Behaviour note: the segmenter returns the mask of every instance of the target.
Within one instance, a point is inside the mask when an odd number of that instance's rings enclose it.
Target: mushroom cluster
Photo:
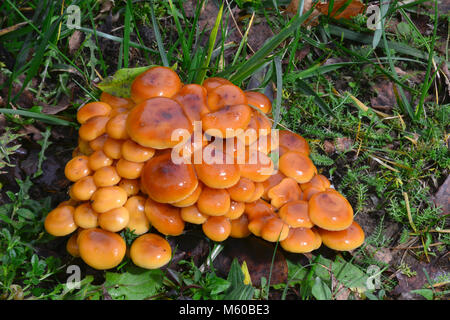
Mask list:
[[[117,266],[127,253],[136,266],[150,269],[159,268],[170,262],[172,250],[164,236],[182,235],[187,223],[199,225],[210,240],[221,242],[229,237],[242,238],[253,234],[271,242],[279,242],[284,250],[297,253],[311,252],[323,244],[335,250],[353,250],[364,242],[364,234],[361,228],[353,219],[353,208],[340,193],[332,188],[327,178],[319,174],[309,156],[309,147],[305,138],[286,130],[271,130],[271,101],[262,93],[250,91],[245,92],[226,79],[214,77],[206,79],[203,84],[183,84],[177,74],[169,68],[157,66],[149,69],[134,79],[131,88],[131,98],[122,98],[103,92],[98,102],[87,103],[78,110],[77,119],[80,124],[78,145],[71,160],[65,165],[65,176],[73,183],[69,190],[70,199],[62,203],[48,214],[45,220],[45,231],[55,236],[70,236],[66,250],[73,256],[80,257],[90,266],[97,269],[108,269]],[[128,249],[119,232],[128,228],[138,236]],[[200,121],[201,127],[199,139],[194,131]],[[278,154],[278,171],[271,156]],[[151,226],[159,233],[149,233]]]

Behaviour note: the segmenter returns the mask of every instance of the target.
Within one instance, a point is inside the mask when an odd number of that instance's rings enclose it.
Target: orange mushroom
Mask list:
[[[200,182],[199,182],[197,187],[193,193],[186,198],[180,201],[171,204],[174,206],[177,207],[186,207],[194,205],[197,201],[202,191],[203,187],[202,183]]]
[[[129,221],[126,227],[132,231],[137,235],[143,234],[149,231],[150,227],[150,223],[145,213],[145,206],[146,198],[142,196],[131,196],[127,201],[124,206],[128,210],[129,214]]]
[[[111,110],[111,106],[108,104],[104,102],[92,102],[86,104],[80,108],[77,112],[77,120],[80,124],[84,124],[85,123],[90,119],[99,116],[107,116],[110,114]]]
[[[247,105],[239,104],[237,105],[227,105],[216,111],[206,114],[201,117],[202,125],[205,132],[210,135],[222,138],[231,138],[236,136],[248,127],[251,117],[251,108]]]
[[[62,206],[54,209],[46,216],[44,223],[45,230],[50,234],[54,236],[65,236],[75,231],[78,227],[74,220],[74,213],[75,209],[71,206]]]
[[[276,208],[272,206],[272,205],[261,199],[251,203],[246,203],[245,206],[245,212],[249,218],[249,220],[252,220],[261,215],[273,215],[275,214],[275,210]]]
[[[229,193],[232,200],[240,202],[247,202],[252,198],[254,194],[256,189],[255,182],[247,178],[243,177],[241,177],[237,183],[231,187],[227,189]]]
[[[202,229],[205,235],[210,239],[217,242],[221,242],[225,240],[230,236],[231,232],[231,223],[227,217],[221,216],[212,216],[207,219],[207,221],[202,224]]]
[[[103,91],[100,96],[100,101],[104,102],[108,104],[113,108],[124,108],[129,109],[133,107],[134,106],[134,102],[130,99],[128,98],[124,98],[112,95],[104,91]]]
[[[248,237],[251,233],[248,227],[249,223],[248,217],[244,214],[238,218],[230,221],[231,225],[230,237],[235,238],[243,238]]]
[[[192,134],[193,130],[192,124],[185,115],[183,110],[179,103],[171,99],[162,97],[160,98],[154,98],[146,100],[139,104],[131,110],[128,116],[126,125],[128,133],[132,140],[143,146],[158,149],[172,148],[182,141],[181,137],[186,133]]]
[[[77,156],[73,158],[66,164],[64,173],[67,179],[73,182],[75,182],[84,177],[89,176],[92,172],[88,164],[88,157],[84,155],[80,155],[82,156]]]
[[[78,243],[80,255],[84,262],[93,268],[99,270],[104,270],[113,268],[120,264],[124,257],[126,252],[126,244],[123,238],[118,234],[98,228],[92,228],[81,231],[78,237]]]
[[[274,164],[270,157],[263,153],[253,149],[249,148],[245,149],[245,154],[242,158],[238,153],[237,160],[240,168],[241,176],[249,179],[256,182],[262,182],[270,178],[274,170]]]
[[[66,249],[69,254],[74,257],[80,257],[80,254],[78,244],[78,232],[74,232],[69,239],[66,244]]]
[[[279,138],[280,156],[287,151],[294,151],[298,152],[303,153],[308,156],[310,152],[309,146],[306,140],[301,136],[297,134],[287,130],[279,130]]]
[[[315,234],[311,229],[302,227],[292,228],[289,231],[288,237],[284,240],[280,242],[281,247],[285,250],[289,252],[298,253],[305,253],[310,252],[316,249],[317,244],[317,240]]]
[[[209,113],[206,100],[207,90],[200,85],[196,84],[189,84],[184,86],[183,86],[176,96],[173,97],[181,106],[183,108],[184,112],[193,125],[195,121],[200,121],[203,115]]]
[[[126,160],[134,162],[144,162],[148,160],[154,156],[155,150],[152,148],[144,147],[129,139],[130,140],[127,140],[122,144],[121,149],[122,157]]]
[[[301,189],[304,191],[312,187],[316,188],[322,191],[323,191],[328,188],[330,188],[331,183],[330,182],[326,177],[320,174],[316,175],[308,182],[300,184]]]
[[[225,217],[229,218],[230,220],[234,220],[240,218],[243,214],[245,210],[245,203],[241,202],[233,201],[233,199],[230,203],[230,207],[229,211],[225,214]]]
[[[128,116],[128,113],[120,113],[110,118],[106,125],[105,130],[106,134],[110,137],[114,139],[122,140],[130,138],[129,137],[127,131],[126,124]]]
[[[136,104],[151,98],[158,97],[165,97],[170,98],[179,92],[182,86],[181,80],[173,70],[167,67],[157,66],[149,69],[136,77],[131,86],[131,98]]]
[[[106,141],[108,137],[108,135],[106,134],[104,134],[98,137],[93,140],[89,141],[89,145],[91,149],[95,151],[104,149],[103,148],[104,144]]]
[[[113,159],[120,159],[122,156],[122,151],[121,151],[124,140],[119,140],[108,137],[104,143],[103,146],[103,152],[109,157]]]
[[[353,221],[349,227],[343,230],[339,231],[332,231],[321,229],[318,231],[321,237],[323,244],[330,248],[334,250],[341,251],[350,251],[355,249],[362,245],[364,242],[365,237],[364,232],[360,226],[357,222]]]
[[[263,112],[264,113],[270,113],[272,109],[272,104],[269,98],[264,94],[259,92],[253,91],[246,91],[245,94],[247,98],[248,102],[248,104],[253,106],[257,108]]]
[[[208,216],[204,214],[199,211],[196,205],[192,205],[190,206],[181,208],[181,218],[186,222],[194,224],[203,224],[208,218]]]
[[[129,222],[130,217],[128,209],[124,207],[120,207],[105,212],[98,215],[98,224],[102,229],[113,232],[118,232],[126,228]]]
[[[268,192],[268,196],[271,200],[271,205],[277,208],[279,208],[285,204],[291,201],[300,200],[302,195],[301,189],[300,188],[295,180],[291,178],[284,178],[279,184],[271,188]]]
[[[91,205],[93,209],[97,212],[101,213],[123,206],[127,200],[127,195],[126,191],[121,188],[117,186],[110,186],[98,188],[91,198]]]
[[[97,227],[98,225],[98,213],[93,210],[89,202],[86,202],[81,204],[75,208],[73,217],[76,224],[80,227],[85,229]]]
[[[136,179],[140,177],[142,171],[144,166],[144,162],[135,162],[126,160],[123,158],[118,160],[116,164],[116,170],[120,177],[128,179]]]
[[[140,184],[139,179],[121,179],[118,185],[120,187],[126,191],[128,197],[130,197],[138,194],[140,190]]]
[[[99,137],[104,134],[105,134],[106,130],[106,125],[110,118],[106,116],[96,116],[91,118],[90,118],[80,126],[80,128],[78,132],[80,138],[87,141],[91,141]]]
[[[279,168],[282,173],[289,177],[293,178],[299,183],[305,183],[310,181],[314,176],[316,172],[316,168],[313,163],[308,156],[302,153],[292,151],[288,151],[283,154],[279,159]]]
[[[279,184],[286,176],[279,171],[277,171],[277,172],[273,174],[266,180],[262,182],[264,188],[264,192],[262,196],[260,197],[266,200],[270,200],[269,196],[268,198],[268,193],[270,189]]]
[[[262,183],[263,182],[256,182],[255,185],[255,191],[251,198],[250,198],[245,202],[253,202],[258,200],[259,199],[260,199],[264,192],[264,187]]]
[[[167,264],[171,260],[172,256],[172,251],[170,245],[167,240],[156,234],[150,234],[152,233],[139,236],[139,237],[134,240],[130,248],[130,256],[134,264],[141,268],[150,269],[157,269],[162,267]]]
[[[221,216],[226,214],[230,209],[231,201],[230,197],[228,193],[225,189],[215,189],[205,186],[202,191],[199,197],[197,202],[197,206],[200,211],[201,212],[210,216]]]
[[[73,185],[71,189],[72,195],[77,199],[81,201],[85,201],[90,199],[97,188],[93,177],[91,176],[86,176],[76,181]]]
[[[116,169],[114,166],[107,166],[99,168],[97,171],[96,170],[93,176],[93,179],[97,187],[106,187],[113,186],[117,184],[118,184],[121,179],[121,178]]]
[[[325,191],[314,194],[308,202],[309,216],[314,225],[316,225],[321,228],[332,231],[339,231],[347,228],[353,223],[353,210],[350,204],[345,197],[344,197],[336,191]]]
[[[179,235],[183,232],[185,225],[184,221],[181,216],[180,208],[174,207],[168,204],[159,203],[148,198],[145,203],[145,213],[152,226],[161,233],[165,235],[170,235],[175,236]]]
[[[233,83],[226,79],[218,77],[212,77],[205,79],[202,85],[207,91],[208,92],[209,92],[218,87],[222,85],[228,84],[233,85],[231,84]]]
[[[238,105],[243,104],[247,105],[247,99],[243,91],[238,87],[232,84],[225,84],[208,91],[207,102],[208,108],[212,111],[216,111],[226,106]]]
[[[292,201],[285,204],[280,208],[278,213],[280,218],[291,227],[296,228],[302,227],[305,228],[312,228],[313,224],[310,219],[308,213],[308,202],[301,200],[295,200],[297,201]]]
[[[103,167],[110,166],[112,165],[113,161],[113,159],[107,156],[103,151],[104,150],[97,150],[90,155],[88,159],[88,164],[90,169],[94,171],[95,171]]]
[[[170,153],[164,153],[150,159],[144,166],[141,177],[141,185],[152,199],[158,202],[165,203],[173,203],[184,200],[194,192],[198,185],[198,181],[196,175],[193,165],[184,163],[179,164],[175,164],[172,162]]]
[[[261,229],[261,237],[265,240],[271,242],[283,241],[284,240],[288,237],[289,231],[289,226],[279,218],[278,217],[274,217],[268,220],[264,224]]]

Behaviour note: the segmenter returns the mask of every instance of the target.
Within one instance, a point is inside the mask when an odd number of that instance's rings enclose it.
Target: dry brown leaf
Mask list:
[[[445,181],[440,187],[438,191],[435,195],[433,200],[436,205],[436,206],[440,206],[442,209],[442,213],[443,215],[448,214],[450,213],[450,176],[448,176]]]
[[[364,12],[365,6],[360,0],[352,0],[348,6],[342,11],[338,13],[341,9],[346,4],[348,0],[335,0],[333,6],[332,10],[329,16],[335,19],[349,19],[358,15],[359,14]],[[330,10],[329,3],[317,3],[316,9],[324,15],[328,15]]]

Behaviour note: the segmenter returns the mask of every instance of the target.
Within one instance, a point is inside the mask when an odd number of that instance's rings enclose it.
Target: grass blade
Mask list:
[[[283,90],[283,84],[282,69],[281,60],[280,56],[276,56],[274,60],[275,71],[276,79],[276,83],[277,89],[274,110],[272,110],[273,118],[274,119],[272,128],[276,128],[280,120],[281,107],[281,103]]]
[[[323,100],[306,82],[301,79],[296,79],[296,85],[297,83],[299,89],[303,91],[303,93],[307,94],[308,95],[313,96],[315,101],[322,111],[327,114],[331,117],[334,117],[332,111],[329,107]]]
[[[124,30],[123,37],[123,42],[122,46],[123,52],[123,66],[128,69],[129,63],[129,51],[130,43],[131,21],[131,17],[132,11],[131,7],[132,5],[131,0],[127,0],[126,2],[125,11]]]
[[[56,125],[71,126],[76,126],[76,124],[72,122],[64,120],[61,119],[55,116],[49,115],[44,114],[36,112],[23,110],[8,109],[4,108],[0,108],[0,113],[7,114],[18,115],[31,118],[47,123]]]
[[[158,24],[155,17],[154,10],[154,5],[153,1],[150,1],[150,11],[153,28],[159,51],[160,56],[163,64],[164,66],[169,67],[169,62],[164,47],[159,28]]]

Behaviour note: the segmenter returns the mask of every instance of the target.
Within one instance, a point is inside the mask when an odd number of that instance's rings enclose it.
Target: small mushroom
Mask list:
[[[247,96],[248,104],[253,106],[257,108],[262,112],[266,114],[270,113],[272,109],[272,104],[270,100],[267,96],[262,93],[254,91],[247,91],[246,90],[245,94],[246,98]]]
[[[165,235],[170,235],[175,236],[179,235],[183,232],[185,224],[181,216],[180,209],[164,203],[159,203],[148,198],[145,203],[145,213],[152,226],[161,233]]]
[[[223,216],[210,216],[202,225],[202,229],[205,235],[210,239],[217,242],[221,242],[225,240],[230,236],[231,232],[231,223],[227,217]]]
[[[208,93],[219,86],[227,84],[232,85],[232,84],[233,83],[226,79],[218,77],[212,77],[205,79],[202,85],[207,91]]]
[[[271,242],[283,241],[284,240],[288,237],[289,231],[289,226],[279,218],[278,217],[274,217],[272,218],[267,220],[264,224],[261,229],[261,237],[265,240]]]
[[[280,218],[291,227],[296,228],[302,227],[305,228],[312,228],[313,224],[310,219],[308,213],[308,202],[301,200],[295,200],[297,201],[292,201],[285,204],[280,208],[278,213]]]
[[[121,188],[117,186],[111,186],[107,187],[101,187],[96,190],[91,199],[91,205],[93,209],[97,212],[101,213],[123,206],[127,201],[127,195],[126,191]]]
[[[84,262],[93,268],[99,270],[104,270],[113,268],[120,264],[124,257],[126,252],[126,244],[123,238],[118,234],[98,228],[92,228],[81,231],[78,237],[78,243],[80,255]]]
[[[124,140],[129,138],[127,131],[126,124],[128,116],[128,113],[120,113],[110,118],[106,125],[105,130],[106,134],[113,139]]]
[[[80,124],[84,124],[85,123],[90,119],[99,116],[109,116],[109,115],[111,111],[111,106],[108,104],[104,102],[92,102],[86,104],[80,108],[77,112],[77,120]]]
[[[200,195],[203,189],[203,184],[200,182],[199,182],[197,187],[193,193],[186,198],[180,201],[171,204],[174,205],[172,206],[183,208],[181,207],[186,207],[194,205],[197,202]]]
[[[79,136],[80,137],[84,140],[89,141],[91,141],[99,137],[104,134],[105,134],[106,130],[106,125],[110,118],[107,116],[96,116],[91,118],[90,118],[80,126],[80,128],[78,132]]]
[[[192,205],[190,206],[181,208],[181,218],[186,222],[199,225],[204,223],[208,218],[208,215],[201,213],[198,209],[196,205]]]
[[[198,185],[198,181],[196,175],[193,165],[184,163],[176,164],[172,162],[170,153],[163,153],[150,159],[144,166],[141,176],[141,187],[144,187],[150,198],[158,202],[165,203],[173,203],[181,201],[187,198],[194,192]]]
[[[268,179],[262,182],[264,188],[264,192],[262,196],[260,197],[266,200],[270,200],[269,196],[268,198],[268,193],[270,189],[279,184],[286,176],[283,174],[278,170],[277,169],[276,173],[272,174]]]
[[[247,128],[251,118],[251,108],[247,105],[240,104],[231,106],[227,105],[214,112],[212,112],[205,114],[201,117],[202,125],[205,132],[212,136],[223,138],[232,138],[234,137]]]
[[[76,224],[74,220],[74,213],[75,209],[71,206],[62,206],[54,209],[46,216],[44,223],[45,230],[50,234],[54,236],[64,236],[68,235],[76,230],[78,226]]]
[[[254,193],[251,198],[250,198],[245,202],[252,202],[256,201],[261,198],[261,197],[264,192],[264,187],[262,183],[263,182],[256,182],[255,185],[255,189]]]
[[[77,156],[73,158],[66,164],[64,172],[67,179],[73,182],[75,182],[84,177],[89,176],[92,172],[88,164],[88,157],[84,155],[80,155],[82,156]]]
[[[100,214],[99,213],[98,220],[98,225],[103,229],[112,232],[118,232],[126,228],[129,222],[130,218],[129,212],[127,208],[123,207],[119,207]]]
[[[73,217],[76,224],[80,227],[85,229],[97,227],[98,225],[98,213],[93,210],[89,202],[86,202],[81,204],[75,208]]]
[[[192,124],[185,115],[183,110],[179,103],[172,99],[162,97],[149,99],[142,102],[135,106],[130,112],[128,116],[126,125],[128,134],[134,141],[143,146],[158,149],[172,148],[182,141],[179,137],[182,137],[186,133],[192,134],[193,130]]]
[[[79,137],[78,140],[78,148],[80,153],[84,155],[90,156],[94,151],[91,147],[90,148],[89,142],[84,140]]]
[[[132,244],[130,248],[130,256],[134,264],[139,267],[147,269],[157,269],[162,267],[167,264],[171,260],[172,256],[172,252],[171,247],[167,240],[156,234],[149,233],[149,234],[142,235],[135,239]]]
[[[245,203],[241,202],[233,201],[233,199],[230,203],[230,207],[229,211],[225,214],[225,217],[229,218],[230,220],[234,220],[240,218],[243,214],[245,210]]]
[[[292,151],[288,151],[283,154],[279,159],[279,168],[282,173],[289,177],[293,178],[299,183],[304,183],[308,182],[313,178],[317,171],[315,166],[308,156],[302,153]]]
[[[89,157],[88,160],[88,164],[89,168],[93,171],[95,171],[103,167],[110,166],[113,164],[113,159],[107,156],[103,151],[104,150],[96,150],[98,151],[94,151]]]
[[[95,191],[96,191],[97,187],[94,180],[92,176],[86,176],[76,181],[73,185],[71,189],[73,196],[77,199],[81,201],[85,201],[90,200],[90,199]]]
[[[271,201],[271,205],[275,207],[275,208],[279,208],[286,203],[293,201],[300,200],[302,195],[301,189],[295,180],[291,178],[284,178],[279,184],[271,188],[268,192],[268,196]]]
[[[80,255],[78,243],[78,232],[74,232],[70,237],[66,244],[66,249],[69,254],[74,257],[80,257]]]
[[[144,147],[138,144],[132,140],[128,139],[122,144],[121,149],[122,156],[125,160],[135,162],[145,162],[152,158],[156,151],[152,148]]]
[[[121,154],[122,145],[124,142],[124,140],[119,140],[108,137],[105,142],[102,149],[105,154],[109,157],[113,159],[118,159],[122,158],[122,152]]]
[[[193,125],[195,121],[201,121],[202,116],[210,112],[207,106],[206,95],[207,97],[207,90],[203,86],[196,84],[190,84],[183,86],[176,96],[172,97],[182,106],[184,112]]]
[[[142,169],[143,171],[144,163],[142,162],[137,162],[129,161],[123,158],[120,158],[116,164],[116,170],[120,177],[128,179],[138,179],[141,175]]]
[[[301,189],[304,191],[312,187],[316,188],[322,191],[323,191],[328,188],[330,188],[331,183],[330,182],[326,177],[320,174],[316,175],[308,182],[300,184]]]
[[[156,97],[166,97],[170,98],[179,92],[182,86],[181,80],[173,70],[167,67],[157,66],[149,69],[136,77],[131,86],[131,99],[137,104],[148,99]]]
[[[355,249],[362,245],[364,242],[365,237],[364,232],[360,226],[357,222],[353,221],[349,227],[343,230],[339,231],[332,231],[321,229],[318,231],[321,237],[323,244],[328,247],[334,250],[341,251],[350,251]]]
[[[93,176],[93,179],[97,187],[107,187],[117,185],[121,179],[121,178],[116,169],[114,166],[107,166],[99,168],[97,171],[96,170]]]
[[[252,199],[256,189],[255,182],[247,178],[243,177],[241,177],[237,183],[231,187],[227,189],[229,193],[232,200],[240,202],[249,202],[248,200]]]
[[[232,84],[224,84],[217,87],[209,91],[208,90],[207,102],[208,108],[212,111],[216,111],[226,106],[239,105],[243,104],[247,105],[247,99],[243,91],[238,87]]]
[[[105,143],[108,137],[108,136],[106,133],[98,137],[93,140],[89,141],[89,145],[91,149],[95,151],[99,150],[103,150],[104,143]]]
[[[104,91],[103,91],[100,96],[100,101],[104,102],[111,106],[111,107],[115,109],[120,108],[124,108],[129,109],[133,107],[134,106],[134,102],[130,99],[128,98],[124,98],[112,95]]]
[[[298,152],[303,153],[308,156],[310,152],[309,146],[307,142],[304,138],[297,134],[287,130],[279,130],[279,138],[280,156],[287,151],[294,151]]]
[[[205,186],[202,191],[198,199],[197,204],[198,209],[203,213],[210,216],[221,216],[226,214],[230,209],[231,201],[230,196],[225,189],[216,189]]]
[[[246,148],[244,157],[240,157],[238,153],[237,160],[240,168],[241,176],[249,179],[255,182],[262,182],[270,178],[274,170],[274,164],[270,157],[263,153],[256,150],[250,148]]]
[[[314,233],[311,229],[302,227],[292,228],[289,231],[288,237],[284,240],[280,242],[281,247],[285,250],[289,252],[298,253],[305,253],[310,252],[316,249],[317,242],[316,237]]]
[[[317,193],[312,196],[308,203],[309,216],[314,225],[326,230],[335,231],[343,230],[349,227],[353,221],[353,210],[350,204],[345,197],[344,197],[336,191],[327,190],[322,192]]]
[[[129,214],[129,221],[126,227],[132,232],[133,230],[136,235],[140,235],[145,233],[149,231],[150,227],[150,223],[145,213],[145,208],[146,198],[142,196],[131,196],[127,201],[124,206],[128,210]]]
[[[120,187],[126,191],[128,197],[130,197],[138,194],[140,190],[140,184],[139,179],[121,179],[121,180],[118,185]]]
[[[245,206],[245,212],[249,218],[249,220],[252,220],[261,215],[275,215],[275,210],[276,208],[272,206],[272,205],[261,199],[258,200],[250,203],[246,203]]]
[[[230,221],[231,225],[230,237],[235,238],[243,238],[248,237],[251,233],[248,227],[249,222],[248,217],[244,214],[242,214],[239,218],[235,219],[234,219]]]
[[[261,237],[261,235],[262,229],[267,222],[268,221],[274,218],[276,218],[276,214],[274,213],[263,213],[259,215],[250,219],[249,217],[249,221],[248,228],[250,232],[256,236]]]

